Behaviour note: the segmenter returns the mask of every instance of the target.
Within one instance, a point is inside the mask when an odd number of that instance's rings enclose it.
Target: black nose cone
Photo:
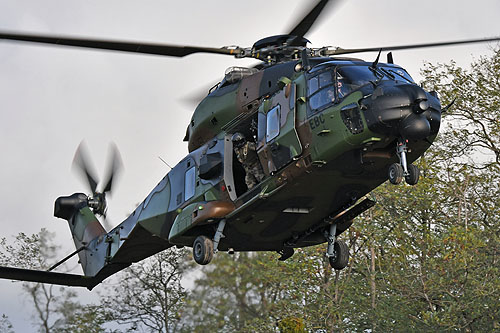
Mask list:
[[[429,136],[431,131],[431,127],[429,122],[426,116],[419,114],[412,113],[402,120],[399,125],[399,131],[402,137],[408,139],[415,140],[419,140],[424,139]]]

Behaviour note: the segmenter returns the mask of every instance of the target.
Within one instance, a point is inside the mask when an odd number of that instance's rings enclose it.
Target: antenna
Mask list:
[[[391,64],[395,64],[394,63],[392,52],[389,52],[387,55],[387,62]]]
[[[372,69],[376,69],[378,64],[379,60],[382,50],[383,49],[380,49],[376,59],[372,64],[371,67]]]
[[[166,161],[159,156],[158,157],[159,159],[171,169],[173,169]]]

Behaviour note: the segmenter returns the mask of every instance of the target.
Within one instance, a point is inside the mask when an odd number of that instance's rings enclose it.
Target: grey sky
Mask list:
[[[149,192],[170,169],[158,159],[159,155],[172,166],[187,153],[187,145],[181,141],[194,107],[182,103],[182,98],[221,78],[226,68],[233,65],[244,66],[255,62],[216,55],[192,55],[185,58],[172,58],[24,44],[0,41],[0,143],[1,159],[0,168],[1,236],[10,236],[20,232],[37,233],[43,226],[57,233],[57,240],[62,245],[61,256],[74,250],[66,222],[52,217],[54,200],[59,196],[87,190],[70,169],[72,158],[80,140],[85,139],[98,172],[102,176],[108,143],[113,140],[120,150],[125,167],[109,203],[109,221],[117,225]],[[307,7],[306,1],[278,0],[231,1],[227,0],[196,1],[62,0],[0,0],[0,29],[4,30],[125,40],[133,40],[219,47],[226,45],[250,46],[261,37],[287,32],[302,8]],[[417,1],[395,0],[346,0],[334,11],[326,14],[320,24],[307,36],[315,47],[330,45],[350,48],[467,39],[500,35],[500,0],[458,1],[454,0],[425,0]],[[423,62],[448,62],[454,58],[460,65],[467,66],[472,59],[488,52],[488,45],[466,46],[395,52],[394,59],[417,79]],[[0,280],[0,312],[8,315],[18,331],[29,331],[29,314],[23,313],[23,303],[18,297],[18,284]],[[363,54],[363,59],[374,59],[377,54]]]

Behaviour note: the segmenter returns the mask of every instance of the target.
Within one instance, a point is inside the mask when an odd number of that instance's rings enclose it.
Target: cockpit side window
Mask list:
[[[309,102],[310,106],[313,112],[317,111],[323,107],[334,102],[335,100],[335,93],[333,85],[328,87],[327,87],[319,91],[315,94],[311,96],[310,95]]]
[[[316,76],[309,79],[308,84],[309,95],[311,95],[313,94],[319,89],[318,76]]]
[[[320,88],[323,88],[333,84],[333,79],[332,72],[330,71],[325,71],[327,72],[320,73],[318,77],[319,81]]]
[[[336,100],[335,91],[335,87],[334,72],[332,68],[330,68],[326,71],[324,71],[315,76],[308,79],[308,93],[309,99],[310,113],[313,114],[317,112],[321,109],[331,104]]]
[[[340,73],[336,72],[336,87],[338,99],[342,99],[343,98],[350,93],[350,90],[347,84],[347,81]]]

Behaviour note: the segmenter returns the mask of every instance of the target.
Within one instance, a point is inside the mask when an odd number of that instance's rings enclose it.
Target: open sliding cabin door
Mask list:
[[[231,140],[231,134],[227,134],[224,139],[224,180],[226,188],[231,200],[234,201],[237,199],[238,195],[237,195],[233,172],[233,144]]]

